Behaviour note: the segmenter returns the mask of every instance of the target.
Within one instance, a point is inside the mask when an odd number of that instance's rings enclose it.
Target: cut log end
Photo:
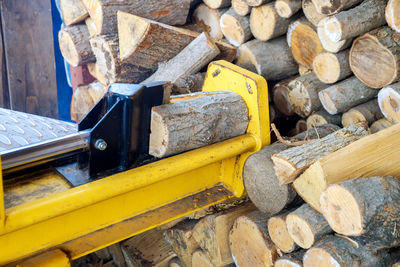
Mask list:
[[[230,10],[221,16],[220,23],[221,29],[225,37],[229,42],[231,44],[235,46],[239,46],[248,40],[251,36],[249,25],[248,17],[244,17],[236,14],[231,8]]]
[[[292,252],[296,247],[296,246],[293,240],[290,236],[287,230],[285,219],[285,218],[278,216],[274,217],[271,217],[268,221],[268,231],[272,241],[273,241],[282,252],[287,253]]]
[[[397,58],[398,56],[393,54],[391,51],[381,44],[377,38],[373,35],[365,34],[354,41],[350,53],[350,65],[352,70],[356,77],[369,87],[379,89],[384,87],[394,82],[399,77],[399,72]],[[373,55],[374,60],[371,59],[371,53]],[[367,52],[365,51],[374,51],[372,52]]]
[[[334,16],[330,17],[328,17],[323,19],[320,23],[323,25],[326,36],[333,42],[338,42],[342,40],[342,26],[339,20]]]
[[[400,83],[397,83],[390,86],[386,87],[379,91],[378,98],[378,102],[380,109],[387,119],[393,123],[396,123],[400,122]]]
[[[320,200],[320,206],[323,211],[325,217],[331,227],[335,232],[352,236],[358,236],[363,233],[364,226],[362,212],[353,194],[344,187],[338,184],[329,186],[321,195]]]
[[[203,2],[208,6],[213,9],[216,9],[225,7],[229,7],[231,3],[231,1],[229,0],[204,0]]]
[[[323,24],[319,24],[317,31],[318,36],[323,48],[327,51],[332,53],[336,53],[347,48],[351,46],[352,42],[352,39],[343,40],[336,42],[331,41],[329,37],[327,36],[323,26]]]
[[[277,15],[274,9],[273,5],[264,5],[257,7],[253,8],[251,14],[250,19],[250,23],[251,31],[256,38],[260,40],[265,41],[269,40],[274,30],[277,20]]]
[[[60,32],[59,30],[58,38],[61,52],[66,61],[72,66],[77,67],[80,62],[80,57],[75,44],[71,36],[67,31],[61,30]]]
[[[297,244],[303,248],[309,249],[314,243],[315,242],[313,233],[310,224],[305,220],[301,217],[295,214],[289,214],[286,219],[286,223],[288,231],[296,244]]]
[[[323,249],[321,248],[312,248],[310,249],[309,249],[305,256],[303,261],[305,267],[308,266],[308,267],[317,266],[332,267],[336,267],[341,266],[333,256],[329,253]]]
[[[213,9],[208,6],[204,4],[199,4],[194,11],[193,16],[194,21],[204,29],[210,36],[212,38],[216,40],[220,40],[223,38],[223,34],[220,25],[220,21],[221,15],[226,9],[221,10],[221,11]]]
[[[389,0],[389,1],[386,7],[385,13],[385,17],[388,24],[393,30],[400,33],[400,18],[398,14],[400,14],[400,1],[396,0]]]
[[[338,59],[335,55],[331,53],[324,52],[319,54],[315,57],[313,61],[312,68],[315,73],[319,79],[323,82],[327,84],[331,84],[337,82],[340,78],[341,71],[341,67],[340,63]]]
[[[330,96],[328,91],[324,91],[324,90],[320,92],[319,93],[319,97],[324,108],[327,111],[331,114],[337,114],[338,112],[335,104],[332,100]]]
[[[277,0],[279,1],[275,1],[275,8],[279,16],[283,17],[284,18],[288,18],[295,14],[297,11],[301,9],[301,1],[299,0],[294,1],[290,0]]]
[[[232,0],[232,7],[238,15],[245,16],[249,14],[251,10],[251,7],[243,0]]]

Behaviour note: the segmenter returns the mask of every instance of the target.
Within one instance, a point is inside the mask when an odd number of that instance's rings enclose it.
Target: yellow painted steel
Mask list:
[[[39,267],[66,267],[70,266],[70,261],[66,254],[62,252],[63,251],[56,249],[58,250],[54,250],[48,251],[37,256],[32,257],[16,264],[17,267],[34,267],[32,266]]]
[[[25,193],[26,188],[13,187],[13,194],[29,200],[4,208],[4,192],[8,187],[0,188],[0,264],[9,263],[56,248],[61,248],[72,259],[76,258],[146,230],[163,224],[205,207],[222,201],[233,196],[241,196],[245,190],[242,181],[242,170],[246,157],[269,143],[268,87],[264,78],[224,61],[210,63],[203,89],[209,91],[230,90],[239,94],[246,102],[249,112],[250,122],[246,134],[226,141],[191,151],[104,178],[84,185],[69,189],[64,187],[43,194],[38,197],[32,197],[32,190]],[[54,173],[46,177],[49,181],[49,185],[60,185],[61,177]],[[35,194],[42,194],[37,189]],[[23,178],[29,182],[29,177]],[[33,173],[31,179],[36,178]]]

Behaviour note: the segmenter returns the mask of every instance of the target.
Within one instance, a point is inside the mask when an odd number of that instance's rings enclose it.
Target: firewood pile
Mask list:
[[[244,165],[243,178],[250,203],[229,205],[220,209],[213,208],[170,225],[146,232],[116,245],[125,265],[140,266],[250,266],[390,266],[400,260],[400,180],[391,177],[400,177],[400,137],[400,94],[400,0],[205,0],[201,1],[187,0],[60,0],[66,27],[59,32],[60,47],[64,57],[71,66],[86,65],[97,81],[74,90],[71,106],[71,117],[78,122],[103,95],[112,83],[145,83],[170,80],[172,93],[171,102],[178,105],[187,119],[184,125],[191,140],[183,145],[180,139],[164,141],[157,136],[150,140],[150,154],[157,157],[169,156],[198,147],[199,140],[191,131],[197,122],[196,116],[190,113],[192,104],[201,107],[205,100],[212,105],[204,129],[212,127],[213,114],[218,114],[236,127],[214,129],[215,138],[205,145],[243,134],[248,122],[240,100],[231,94],[210,95],[200,92],[208,63],[222,58],[265,77],[270,88],[270,119],[278,128],[273,127],[277,141],[250,156]],[[161,106],[153,110],[152,129],[174,127],[174,110],[171,106]],[[223,110],[218,107],[222,103],[230,108]],[[187,93],[194,93],[186,103]]]

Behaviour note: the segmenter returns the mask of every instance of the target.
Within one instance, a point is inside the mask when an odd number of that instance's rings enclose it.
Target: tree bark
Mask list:
[[[386,119],[381,119],[376,121],[370,126],[370,130],[371,134],[378,132],[394,125],[393,123]]]
[[[348,49],[335,54],[334,53],[324,52],[321,53],[316,56],[313,61],[312,68],[314,72],[321,81],[327,84],[332,84],[344,79],[352,74],[349,63],[349,56],[350,50]]]
[[[336,266],[370,266],[381,267],[390,266],[390,255],[385,251],[376,253],[370,250],[361,244],[356,245],[350,240],[340,237],[329,235],[322,240],[315,246],[307,251],[304,256],[303,261],[304,267],[325,266],[333,267]]]
[[[235,220],[240,216],[254,210],[254,206],[247,204],[246,205],[238,207],[205,217],[197,223],[193,230],[193,236],[212,264],[217,267],[224,266],[233,262],[232,256],[229,247],[229,232]]]
[[[118,38],[115,36],[103,36],[99,35],[90,39],[90,43],[92,48],[93,53],[95,54],[99,72],[102,76],[107,84],[116,83],[140,83],[152,74],[153,70],[145,68],[126,62],[122,62],[119,57],[119,53]]]
[[[298,247],[290,235],[287,229],[286,223],[287,215],[292,211],[290,210],[284,212],[274,216],[268,219],[268,223],[267,225],[268,229],[268,233],[271,239],[278,249],[285,253],[289,253],[294,251],[298,249]]]
[[[400,11],[400,1],[398,0],[389,0],[386,7],[385,12],[385,17],[388,25],[395,31],[399,33],[400,33],[400,19],[398,15]]]
[[[213,41],[208,35],[207,33],[202,33],[187,46],[177,55],[166,63],[160,63],[157,71],[144,81],[142,83],[147,83],[163,81],[168,81],[175,83],[179,79],[181,79],[190,75],[194,75],[198,72],[220,53],[220,51]]]
[[[389,176],[400,177],[400,158],[392,156],[400,152],[400,141],[397,137],[400,133],[400,125],[395,125],[382,131],[378,134],[367,136],[319,160],[310,166],[293,184],[296,190],[303,199],[311,206],[315,209],[319,211],[319,202],[321,193],[331,184],[360,177],[383,176]]]
[[[249,16],[240,16],[231,8],[221,16],[220,22],[220,26],[223,33],[225,37],[229,42],[231,44],[235,46],[239,46],[244,43],[248,40],[252,38],[252,34],[250,28]]]
[[[133,15],[118,11],[118,17],[119,55],[122,62],[135,65],[143,68],[150,69],[154,71],[157,69],[159,63],[170,60],[183,50],[191,42],[200,35],[199,33],[171,26],[146,19]],[[216,59],[224,59],[231,61],[235,58],[236,52],[236,48],[223,42],[216,42],[217,45],[221,52],[220,56]]]
[[[232,7],[237,14],[242,16],[246,16],[246,15],[250,14],[251,8],[246,2],[245,0],[232,0]]]
[[[318,37],[318,35],[313,25],[304,19],[300,19],[290,24],[287,33],[287,41],[292,53],[294,59],[300,64],[307,67],[312,68],[313,61],[316,56],[323,51],[322,45]]]
[[[240,46],[239,51],[239,55],[236,64],[251,71],[255,72],[263,76],[268,80],[281,80],[290,77],[298,72],[298,66],[294,60],[284,37],[280,37],[268,42],[264,42],[259,40],[252,40]]]
[[[319,98],[325,110],[332,115],[342,113],[347,111],[353,107],[366,102],[372,99],[377,96],[378,92],[377,90],[370,88],[357,79],[356,77],[352,76],[352,77],[331,86],[319,92]]]
[[[278,256],[277,250],[275,246],[268,235],[267,222],[267,217],[259,211],[255,211],[239,217],[235,221],[229,234],[229,245],[237,266],[249,267],[258,266],[273,266]]]
[[[193,14],[193,18],[196,24],[200,25],[203,29],[205,31],[214,39],[217,40],[221,40],[223,37],[223,33],[221,29],[220,22],[221,17],[228,9],[224,8],[220,9],[213,9],[204,4],[200,4],[195,9]]]
[[[383,115],[392,123],[399,123],[400,121],[400,82],[393,84],[380,90],[378,94],[378,101],[379,107]]]
[[[257,7],[264,4],[273,1],[271,0],[245,0],[245,1],[248,5],[253,7]]]
[[[335,232],[350,236],[359,236],[366,242],[366,246],[374,250],[394,247],[400,244],[398,224],[400,224],[400,218],[398,215],[400,211],[400,180],[392,177],[372,177],[370,178],[361,178],[345,181],[330,186],[320,195],[320,206],[321,210],[329,224]]]
[[[279,0],[275,1],[275,9],[279,16],[285,18],[289,18],[299,11],[302,7],[302,1],[300,0]]]
[[[173,84],[171,90],[172,88],[172,94],[175,95],[184,94],[188,94],[198,92],[202,90],[202,85],[203,87],[204,80],[206,73],[196,73],[198,74],[190,75],[177,79]]]
[[[396,33],[387,26],[374,30],[356,39],[353,43],[351,50],[349,59],[351,68],[353,72],[357,77],[359,79],[369,87],[380,89],[399,80],[400,78],[400,39]]]
[[[249,122],[247,106],[240,96],[235,93],[227,91],[217,91],[215,92],[206,92],[196,93],[189,95],[187,100],[155,107],[152,108],[150,143],[149,154],[159,158],[176,154],[208,145],[241,135],[245,133]]]
[[[80,121],[105,94],[108,88],[99,82],[95,82],[88,85],[78,86],[74,91],[72,96],[71,105],[71,119],[77,122]]]
[[[243,174],[244,186],[249,197],[258,209],[268,216],[277,214],[294,201],[296,197],[296,193],[290,185],[281,185],[278,180],[273,170],[273,163],[271,159],[272,155],[288,149],[288,145],[276,142],[249,156],[244,165]],[[295,140],[308,140],[326,136],[340,128],[335,125],[323,125],[325,126],[316,127],[295,136]]]
[[[231,1],[229,0],[203,0],[204,3],[208,6],[213,9],[216,9],[220,8],[229,7],[231,5]]]
[[[164,235],[165,240],[169,243],[173,250],[179,258],[185,265],[187,267],[191,267],[192,263],[192,254],[199,246],[195,240],[192,234],[194,227],[198,220],[187,220],[166,231]]]
[[[276,11],[273,3],[269,3],[264,5],[252,8],[250,19],[250,25],[251,31],[255,38],[262,41],[266,41],[277,37],[285,34],[288,30],[289,24],[300,16],[295,16],[291,18],[283,18],[278,15]]]
[[[320,14],[331,15],[341,12],[343,10],[345,10],[357,5],[358,4],[362,2],[362,0],[330,0],[326,1],[322,0],[312,0],[317,10]]]
[[[289,85],[292,89],[289,94],[289,98],[295,113],[302,117],[306,117],[310,115],[313,111],[317,111],[322,108],[322,106],[318,97],[318,92],[328,87],[328,86],[320,81],[314,73],[311,73],[298,77],[289,83]]]
[[[333,232],[327,221],[324,219],[323,215],[320,214],[307,204],[303,204],[303,205],[294,211],[287,215],[286,222],[287,230],[289,234],[296,244],[305,249],[309,249],[318,241],[323,237],[328,234]]]
[[[341,114],[333,115],[330,114],[324,110],[320,110],[320,111],[315,112],[308,117],[306,121],[307,127],[307,129],[312,129],[313,127],[320,126],[327,124],[332,124],[340,126],[341,124]]]
[[[89,15],[86,9],[81,0],[60,0],[60,7],[62,15],[63,20],[65,25],[68,26],[84,21],[88,16]]]
[[[129,13],[170,25],[185,25],[189,12],[191,0],[123,0],[119,1],[111,0],[81,0],[86,7],[90,16],[93,20],[95,24],[99,34],[105,35],[114,34],[117,32],[117,12],[121,11]]]
[[[303,257],[306,251],[304,250],[300,250],[289,254],[286,254],[280,257],[275,263],[275,267],[302,267],[303,265]]]
[[[304,145],[291,148],[275,154],[271,158],[274,164],[275,173],[280,183],[285,184],[293,182],[302,172],[319,159],[334,152],[369,134],[363,127],[351,126],[339,130],[325,137]]]
[[[334,53],[338,53],[338,52],[343,50],[349,48],[352,44],[353,39],[341,40],[343,41],[335,42],[331,41],[327,35],[326,34],[322,23],[321,22],[317,28],[317,30],[318,36],[323,48],[324,49],[328,52]]]
[[[97,61],[90,45],[89,39],[90,37],[88,29],[85,24],[81,24],[67,27],[60,30],[58,36],[59,44],[61,52],[64,58],[70,65],[74,67],[84,65],[89,63]]]
[[[287,116],[291,116],[295,114],[291,103],[289,97],[289,93],[291,89],[288,85],[291,81],[297,78],[296,76],[287,79],[279,82],[274,86],[272,90],[273,102],[276,108],[282,113]]]
[[[302,10],[304,14],[308,21],[310,21],[316,28],[318,25],[320,20],[327,16],[328,15],[321,14],[318,12],[312,0],[302,0]]]
[[[378,104],[377,99],[372,99],[372,100],[352,108],[348,111],[342,114],[342,125],[345,127],[350,125],[354,125],[361,124],[368,126],[372,124],[374,122],[384,117],[379,108]]]

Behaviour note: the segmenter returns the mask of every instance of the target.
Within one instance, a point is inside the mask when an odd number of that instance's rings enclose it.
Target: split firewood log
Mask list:
[[[374,122],[384,117],[380,109],[376,98],[367,102],[352,108],[348,111],[342,114],[342,125],[345,127],[351,125],[363,124],[367,126],[371,125]]]
[[[321,103],[325,110],[332,115],[342,113],[347,111],[353,107],[366,102],[376,97],[378,93],[378,91],[374,89],[370,88],[364,84],[354,76],[335,84],[323,90],[318,93]]]
[[[278,153],[274,154],[271,158],[274,164],[275,175],[282,184],[287,184],[292,182],[305,170],[312,164],[319,159],[350,144],[355,141],[360,139],[369,134],[363,127],[354,126],[350,126],[339,130],[327,136],[310,143],[301,146],[293,147]]]
[[[317,55],[314,59],[312,64],[312,68],[314,72],[321,81],[328,84],[333,84],[353,74],[352,73],[349,63],[349,56],[350,50],[348,49],[335,54],[328,52],[323,52]]]
[[[85,20],[89,15],[86,8],[82,2],[81,0],[61,0],[60,3],[60,7],[62,15],[63,21],[67,27],[73,24],[76,24]]]
[[[388,27],[386,26],[375,30],[374,30],[356,39],[353,43],[350,53],[349,59],[351,68],[356,77],[368,86],[370,87],[379,89],[397,81],[400,79],[400,39],[398,34]]]
[[[378,94],[378,101],[379,107],[383,115],[392,123],[399,123],[400,121],[400,82],[393,84],[386,87],[380,90]]]

